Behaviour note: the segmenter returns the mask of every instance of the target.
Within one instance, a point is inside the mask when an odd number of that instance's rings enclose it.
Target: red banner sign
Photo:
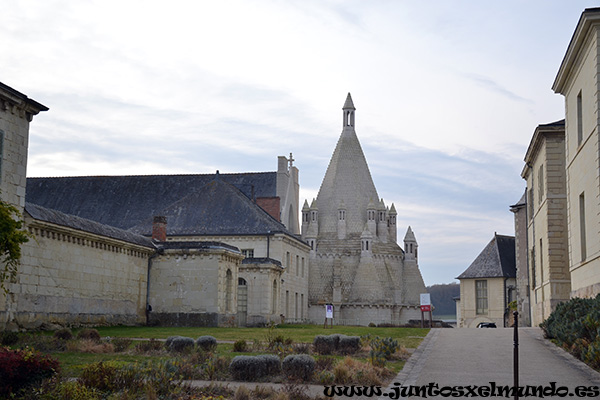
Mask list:
[[[421,305],[420,307],[422,312],[427,312],[431,311],[431,306],[429,305]]]

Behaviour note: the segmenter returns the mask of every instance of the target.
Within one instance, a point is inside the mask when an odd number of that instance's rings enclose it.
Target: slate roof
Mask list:
[[[25,211],[34,219],[47,222],[66,227],[120,240],[131,243],[148,247],[154,249],[154,246],[151,239],[135,233],[102,224],[86,219],[75,216],[65,214],[59,211],[49,209],[27,202],[25,203]]]
[[[198,191],[215,178],[215,174],[196,174],[190,175],[109,176],[64,177],[48,178],[28,178],[26,198],[28,202],[65,213],[123,229],[129,229],[153,217],[172,204]],[[221,174],[219,178],[233,185],[248,197],[276,197],[276,172]]]
[[[159,247],[165,250],[176,249],[176,250],[187,249],[197,249],[201,250],[208,249],[223,249],[242,254],[237,247],[225,243],[212,241],[168,241],[166,242],[160,242]]]
[[[193,192],[163,209],[157,211],[156,215],[165,216],[167,220],[167,235],[206,235],[211,236],[228,235],[266,234],[274,232],[288,232],[284,225],[276,220],[235,187],[218,176],[199,190]],[[131,231],[145,235],[151,235],[153,217],[147,217],[141,223],[130,229]]]
[[[482,251],[473,262],[457,279],[488,278],[494,278],[499,277],[512,278],[516,277],[515,240],[514,236],[505,236],[495,234],[493,239],[490,242]]]

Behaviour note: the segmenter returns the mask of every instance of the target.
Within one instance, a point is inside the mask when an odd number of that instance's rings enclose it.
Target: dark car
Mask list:
[[[482,322],[477,325],[477,328],[497,328],[496,324],[493,322]]]

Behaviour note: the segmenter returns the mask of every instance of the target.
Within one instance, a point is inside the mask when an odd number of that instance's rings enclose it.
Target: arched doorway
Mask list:
[[[237,314],[237,318],[239,326],[246,326],[247,320],[247,310],[248,298],[247,281],[243,278],[238,278],[237,296],[238,300]]]

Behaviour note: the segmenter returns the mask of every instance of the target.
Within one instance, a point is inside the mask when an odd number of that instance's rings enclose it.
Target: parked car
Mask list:
[[[482,322],[477,325],[477,328],[497,328],[496,324],[493,322]]]

